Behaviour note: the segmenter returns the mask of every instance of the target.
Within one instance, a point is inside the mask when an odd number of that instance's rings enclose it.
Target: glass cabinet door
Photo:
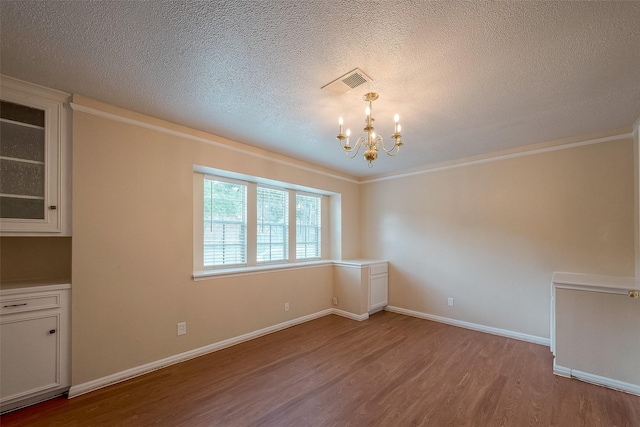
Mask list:
[[[4,236],[29,235],[50,235],[50,233],[70,233],[70,171],[67,171],[70,142],[67,133],[68,122],[67,107],[69,95],[0,75],[0,234]]]
[[[45,133],[45,111],[9,102],[0,101],[0,218],[44,220],[46,216],[45,197],[46,154]]]

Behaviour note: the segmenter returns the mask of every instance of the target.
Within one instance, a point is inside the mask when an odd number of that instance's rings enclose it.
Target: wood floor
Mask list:
[[[182,363],[72,399],[60,398],[1,416],[1,427],[20,426],[405,426],[421,425],[437,427],[444,426],[640,426],[640,397],[552,375],[552,355],[546,347],[382,311],[362,323],[331,315]]]

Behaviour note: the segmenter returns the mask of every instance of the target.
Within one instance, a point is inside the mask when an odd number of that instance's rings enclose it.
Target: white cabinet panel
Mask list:
[[[62,285],[44,286],[50,290],[41,290],[39,286],[27,288],[3,287],[0,294],[0,304],[2,308],[0,319],[0,411],[4,412],[62,394],[68,390],[70,385],[70,297],[69,284]]]
[[[370,276],[370,304],[369,311],[375,311],[384,307],[388,304],[388,275],[385,273]]]
[[[43,317],[19,319],[0,324],[0,333],[2,337],[1,359],[0,398],[4,400],[18,397],[39,390],[45,390],[60,386],[59,378],[58,357],[60,342],[58,331],[59,327],[59,315],[50,315]]]

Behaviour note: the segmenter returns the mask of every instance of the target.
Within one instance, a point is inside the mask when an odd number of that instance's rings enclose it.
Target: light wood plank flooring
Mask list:
[[[1,416],[1,426],[305,426],[563,426],[640,426],[640,397],[552,375],[552,355],[547,347],[382,311],[362,323],[331,315],[182,363],[72,399],[60,398]]]

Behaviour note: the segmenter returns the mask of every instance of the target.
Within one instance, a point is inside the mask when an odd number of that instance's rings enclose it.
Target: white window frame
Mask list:
[[[296,234],[295,238],[296,244],[295,252],[296,260],[307,260],[322,259],[322,230],[323,204],[322,195],[306,192],[297,191],[295,195],[296,197],[296,206],[294,209],[294,214],[296,214]],[[318,229],[317,236],[318,234],[317,251],[319,252],[316,256],[306,257],[299,257],[297,249],[298,244],[297,240],[298,230],[297,205],[297,196],[309,197],[318,198],[320,205],[320,212],[318,212],[318,225],[316,226]]]
[[[203,183],[202,200],[203,204],[202,211],[203,218],[202,225],[202,264],[204,269],[232,268],[234,267],[247,266],[248,252],[248,210],[249,186],[247,182],[240,181],[211,175],[205,175],[203,178]],[[245,227],[244,236],[244,262],[229,264],[222,264],[204,265],[204,259],[205,253],[204,248],[205,240],[204,242],[205,227],[204,222],[207,220],[204,217],[204,182],[206,180],[236,185],[244,187],[245,194],[244,195],[244,229]]]
[[[331,213],[335,208],[335,202],[340,200],[339,194],[309,187],[221,170],[202,166],[194,165],[193,182],[193,209],[193,280],[201,280],[228,275],[243,274],[252,274],[257,271],[268,270],[278,270],[284,268],[294,268],[300,265],[319,264],[328,263],[331,244],[329,221]],[[204,266],[204,180],[205,176],[210,179],[247,185],[247,192],[246,265],[238,265]],[[288,256],[286,260],[257,262],[257,186],[269,187],[285,191],[289,193],[288,246]],[[296,197],[297,193],[321,197],[321,244],[320,257],[296,259]]]
[[[256,194],[256,264],[267,264],[286,263],[290,260],[289,248],[291,241],[289,226],[290,221],[289,220],[291,207],[290,206],[290,190],[280,187],[258,184]],[[283,228],[285,240],[283,250],[283,258],[278,259],[260,260],[258,258],[258,251],[260,243],[258,240],[258,236],[259,228],[265,225],[260,223],[261,216],[259,210],[259,203],[258,196],[260,188],[279,191],[284,193],[286,200],[286,205],[285,222],[281,225]],[[269,226],[277,226],[280,224],[266,224]]]

